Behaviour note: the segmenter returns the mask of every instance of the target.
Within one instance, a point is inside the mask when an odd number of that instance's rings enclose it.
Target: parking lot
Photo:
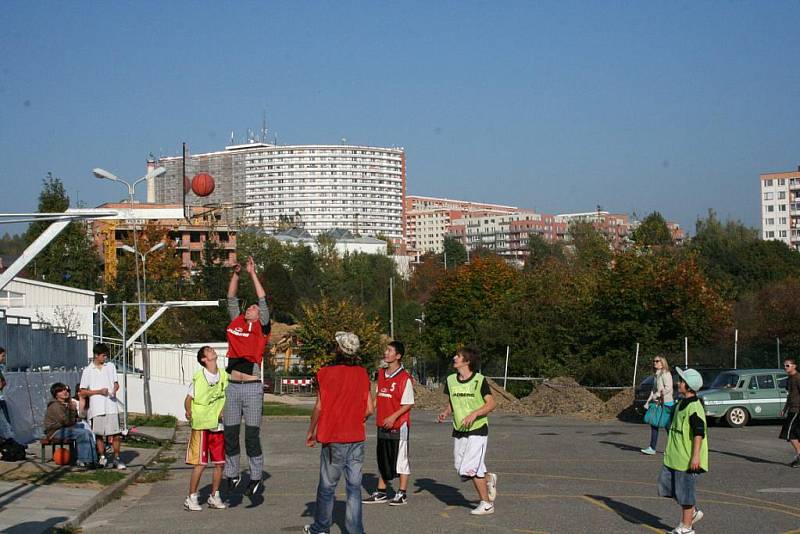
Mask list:
[[[663,532],[676,526],[680,511],[674,501],[657,497],[655,484],[662,456],[647,457],[638,453],[650,435],[645,425],[619,422],[588,422],[571,418],[492,416],[487,465],[500,476],[494,516],[476,517],[468,514],[476,499],[471,483],[462,483],[452,468],[452,449],[449,426],[434,423],[434,413],[415,412],[411,436],[412,476],[408,506],[365,505],[365,528],[369,532],[520,532],[524,533]],[[262,429],[266,452],[266,492],[254,501],[235,494],[232,510],[189,513],[182,510],[190,470],[182,463],[182,443],[175,446],[176,461],[167,480],[150,484],[137,484],[130,488],[126,496],[93,515],[84,524],[84,532],[165,532],[222,532],[226,530],[270,532],[300,532],[303,525],[311,522],[317,478],[318,450],[303,447],[307,422],[300,418],[267,418]],[[760,424],[740,429],[713,426],[710,430],[710,472],[699,477],[698,502],[706,515],[696,531],[706,533],[777,533],[800,532],[800,470],[785,466],[791,458],[789,445],[777,439],[778,425]],[[374,487],[377,470],[374,458],[374,430],[370,425],[364,478],[365,494]],[[333,531],[338,533],[344,522],[343,488],[340,484]],[[208,491],[209,474],[201,485],[201,496]],[[660,437],[659,450],[663,450],[664,436]]]

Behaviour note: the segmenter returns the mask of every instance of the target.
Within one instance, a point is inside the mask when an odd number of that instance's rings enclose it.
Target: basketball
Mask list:
[[[214,191],[215,185],[213,177],[207,173],[197,173],[192,180],[192,191],[199,197],[207,197]]]
[[[60,447],[54,450],[53,456],[53,460],[55,464],[62,466],[69,465],[70,461],[70,451],[68,448]]]

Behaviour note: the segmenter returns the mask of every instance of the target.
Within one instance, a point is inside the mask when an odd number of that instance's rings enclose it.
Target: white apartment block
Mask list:
[[[201,204],[208,201],[222,203],[247,203],[242,217],[245,224],[275,229],[281,221],[290,221],[315,236],[334,228],[346,229],[358,235],[374,236],[381,234],[399,243],[403,240],[404,229],[403,210],[406,186],[405,153],[402,148],[340,145],[297,145],[281,146],[262,143],[228,146],[224,151],[190,156],[191,172],[210,172],[216,181],[216,191],[207,199],[199,199],[190,193],[191,204]],[[168,173],[154,181],[156,201],[179,202],[182,197],[180,176],[182,157],[160,158],[155,164],[167,166]]]
[[[793,248],[800,250],[800,166],[797,171],[761,174],[760,178],[762,238],[766,240],[776,240],[781,241]]]
[[[405,200],[406,214],[406,238],[409,254],[442,253],[445,236],[454,234],[454,227],[461,227],[462,219],[468,214],[491,212],[499,214],[517,212],[518,208],[511,206],[432,197],[416,196],[408,195]]]

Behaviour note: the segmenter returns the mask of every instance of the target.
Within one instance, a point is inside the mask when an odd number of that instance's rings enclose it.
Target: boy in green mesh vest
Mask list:
[[[677,404],[673,414],[673,418],[669,431],[662,469],[658,481],[658,492],[660,496],[674,498],[682,508],[682,516],[680,524],[670,534],[694,534],[693,525],[703,518],[703,512],[696,507],[695,486],[698,474],[708,471],[708,457],[707,426],[704,408],[696,393],[703,385],[702,375],[694,369],[676,369],[679,376],[679,391],[683,397]]]
[[[192,428],[186,454],[186,463],[193,466],[190,482],[190,492],[184,503],[184,507],[190,511],[202,511],[197,494],[200,479],[208,463],[214,465],[211,494],[207,501],[209,508],[222,509],[227,508],[219,493],[225,461],[224,436],[222,417],[228,380],[226,370],[218,368],[216,351],[212,347],[204,346],[197,352],[197,360],[203,367],[195,372],[184,402],[186,419],[190,421]]]
[[[455,467],[463,480],[472,480],[480,498],[480,504],[470,512],[474,515],[484,515],[493,514],[497,480],[496,474],[487,472],[485,461],[488,439],[488,415],[496,406],[488,384],[483,375],[477,372],[481,362],[476,351],[462,347],[453,358],[453,366],[456,371],[447,378],[444,392],[448,395],[449,403],[437,418],[440,423],[445,421],[452,413]]]

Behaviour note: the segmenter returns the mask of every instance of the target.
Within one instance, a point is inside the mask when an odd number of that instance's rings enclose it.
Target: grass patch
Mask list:
[[[310,416],[313,407],[307,406],[290,405],[274,402],[264,402],[262,414],[268,416]]]
[[[125,446],[130,448],[149,449],[158,449],[163,445],[159,442],[153,441],[145,439],[137,439],[133,440],[129,438],[125,440]]]
[[[176,460],[176,458],[170,455],[165,455],[162,453],[157,456],[150,465],[146,467],[137,478],[137,483],[153,483],[165,480],[169,475],[169,468]]]
[[[97,470],[82,472],[74,472],[66,473],[57,479],[58,483],[81,484],[96,483],[105,486],[113,484],[123,479],[127,474],[116,470],[106,469],[97,469]]]
[[[129,414],[128,422],[129,426],[146,426],[170,428],[176,427],[177,422],[176,417],[169,415],[157,415],[147,416],[139,414]]]

